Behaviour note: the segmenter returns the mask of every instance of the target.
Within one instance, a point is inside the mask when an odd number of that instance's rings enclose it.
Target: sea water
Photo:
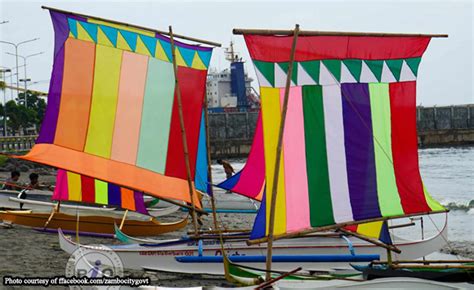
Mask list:
[[[448,235],[450,241],[474,241],[474,147],[454,147],[450,148],[443,148],[423,149],[419,150],[420,171],[424,183],[427,189],[433,197],[450,210],[448,217],[449,223],[449,230]]]
[[[448,217],[448,237],[450,241],[461,242],[470,242],[474,241],[474,147],[456,147],[452,148],[419,149],[420,172],[425,186],[431,195],[444,206],[450,210]],[[425,216],[423,220],[424,225],[423,234],[425,238],[429,237],[434,235],[442,229],[446,217],[444,213],[435,215]],[[394,233],[416,239],[421,237],[420,220],[415,220],[416,226],[408,229],[396,229]],[[214,184],[225,179],[225,174],[222,166],[213,163],[212,167]],[[231,159],[230,161],[236,172],[245,166],[245,159]],[[406,219],[392,222],[390,224],[398,224],[410,222],[410,220]],[[228,195],[228,199],[241,198],[233,195]]]

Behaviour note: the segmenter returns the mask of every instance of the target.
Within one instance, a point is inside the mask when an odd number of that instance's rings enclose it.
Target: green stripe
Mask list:
[[[377,189],[380,210],[383,216],[390,216],[404,214],[401,203],[396,181],[393,162],[391,138],[391,116],[390,107],[389,84],[385,83],[376,84],[370,83],[369,85],[370,101],[374,146],[376,167]]]
[[[108,204],[108,183],[100,180],[95,179],[95,200],[97,204]]]
[[[304,121],[307,171],[308,187],[310,207],[310,222],[312,227],[334,224],[329,179],[325,130],[322,86],[316,85],[310,86],[303,86],[303,101]]]
[[[149,59],[143,106],[137,162],[138,166],[163,174],[166,167],[166,162],[172,109],[174,97],[174,90],[175,82],[172,63],[166,62],[152,58]]]

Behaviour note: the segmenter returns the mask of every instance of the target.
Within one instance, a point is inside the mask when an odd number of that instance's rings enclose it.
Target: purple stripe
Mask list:
[[[51,78],[48,96],[48,102],[46,112],[42,124],[41,128],[40,133],[35,143],[54,143],[55,134],[57,125],[61,96],[63,76],[64,62],[64,45],[59,51],[55,58]]]
[[[148,215],[148,212],[145,206],[142,192],[134,191],[135,209],[135,211],[143,214]]]
[[[175,40],[174,41],[175,45],[180,47],[187,48],[195,50],[204,51],[212,51],[212,47],[205,47],[196,45],[192,45],[188,44]],[[155,33],[155,37],[158,39],[160,39],[168,42],[168,43],[170,42],[170,38],[158,33]]]
[[[52,11],[50,11],[50,14],[55,34],[55,39],[54,56],[58,55],[59,50],[63,47],[65,42],[68,37],[70,31],[66,15],[58,12]]]
[[[381,217],[378,201],[377,193],[376,174],[374,150],[371,115],[370,100],[368,84],[342,84],[341,88],[342,92],[344,131],[346,154],[348,181],[350,197],[353,214],[355,220],[359,220],[377,217]]]
[[[121,190],[119,186],[111,183],[108,183],[108,204],[121,207]]]

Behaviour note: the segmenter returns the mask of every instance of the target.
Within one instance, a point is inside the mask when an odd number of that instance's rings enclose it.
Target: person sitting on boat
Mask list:
[[[7,190],[20,190],[20,186],[16,186],[19,185],[20,172],[15,170],[11,172],[11,177],[7,179],[5,183],[4,184],[2,189]]]
[[[232,177],[232,176],[235,172],[233,168],[229,162],[221,159],[218,159],[217,162],[218,164],[222,165],[226,174],[226,178],[228,179],[228,178]]]

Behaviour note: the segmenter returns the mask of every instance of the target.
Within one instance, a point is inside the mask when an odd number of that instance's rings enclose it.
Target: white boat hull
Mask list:
[[[61,248],[66,252],[71,253],[80,246],[100,252],[113,250],[121,259],[125,268],[134,269],[144,269],[156,271],[202,274],[223,275],[224,271],[222,263],[207,262],[203,263],[187,263],[179,262],[175,257],[184,256],[218,256],[222,254],[221,247],[218,240],[204,240],[200,251],[197,241],[177,245],[151,246],[134,244],[130,245],[109,245],[105,247],[100,245],[94,246],[76,244],[72,240],[68,239],[60,232],[59,236]],[[349,255],[348,243],[343,239],[338,237],[328,237],[317,236],[275,241],[272,255]],[[439,234],[429,239],[413,241],[399,240],[394,239],[394,244],[401,250],[401,254],[392,254],[393,259],[398,260],[414,259],[422,257],[436,251],[446,244],[447,238],[447,226]],[[290,271],[300,266],[307,271],[329,271],[335,268],[349,268],[349,262],[273,262],[273,269],[283,271]],[[265,256],[267,251],[266,244],[248,246],[244,240],[236,241],[226,241],[224,247],[228,256],[255,256]],[[386,259],[386,250],[355,238],[350,237],[349,239],[353,245],[356,254],[378,254],[382,260]],[[244,265],[260,268],[265,268],[264,262],[252,262]],[[176,240],[162,241],[167,244]]]

